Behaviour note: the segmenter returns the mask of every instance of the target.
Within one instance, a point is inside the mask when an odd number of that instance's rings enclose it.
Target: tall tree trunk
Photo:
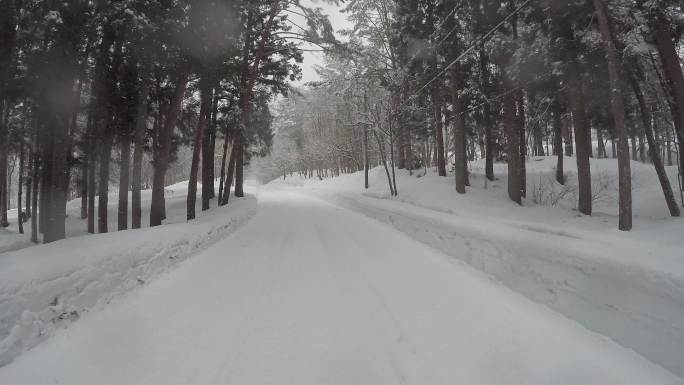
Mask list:
[[[508,172],[508,194],[511,200],[521,205],[521,189],[520,162],[519,124],[516,119],[516,99],[514,94],[509,92],[505,95],[503,100],[504,126],[506,132]],[[513,89],[512,83],[507,74],[503,74],[504,78],[504,89]]]
[[[455,166],[455,188],[458,193],[464,194],[466,191],[467,166],[465,148],[466,141],[464,109],[463,104],[463,100],[459,93],[463,89],[464,85],[462,70],[458,63],[452,67],[452,74],[453,85],[451,89],[453,112],[453,139]]]
[[[97,149],[98,143],[96,136],[97,121],[99,113],[94,106],[99,101],[94,95],[95,91],[95,87],[91,87],[90,107],[88,124],[86,130],[86,141],[87,145],[85,167],[87,170],[85,173],[86,179],[84,183],[87,186],[86,191],[87,196],[85,206],[82,202],[82,211],[84,205],[86,210],[87,226],[88,233],[95,234],[95,211],[96,185]]]
[[[393,145],[394,140],[393,133],[392,135],[393,130],[394,129],[390,128],[390,143],[389,147],[390,153],[390,161],[391,173],[392,179],[391,179],[393,187],[394,195],[398,195],[398,192],[396,182],[395,164],[394,143]]]
[[[524,103],[524,93],[521,88],[517,93],[517,117],[516,121],[518,126],[519,134],[519,144],[520,148],[519,152],[520,160],[520,165],[519,163],[521,181],[520,182],[521,193],[522,197],[526,197],[526,160],[527,150],[526,131],[525,127],[526,121]]]
[[[101,193],[102,187],[95,184],[97,180],[102,180],[102,175],[97,179],[98,160],[102,162],[106,161],[102,158],[103,146],[102,138],[106,137],[111,118],[111,82],[108,78],[107,68],[110,61],[110,51],[115,39],[115,30],[107,23],[104,27],[103,37],[99,46],[95,65],[94,78],[92,86],[90,105],[94,106],[92,125],[88,135],[89,146],[88,153],[88,233],[95,233],[95,217],[96,207],[95,202],[97,193]],[[120,43],[115,50],[120,55]],[[105,183],[108,184],[108,175]],[[98,211],[103,209],[98,206]]]
[[[7,125],[8,119],[8,108],[4,106],[4,101],[0,99],[0,227],[8,227],[9,225],[7,214],[8,207],[7,206],[9,192],[7,182],[8,156],[9,149],[8,140],[8,129]]]
[[[562,122],[562,108],[557,96],[556,100],[553,103],[553,109],[554,141],[554,147],[555,155],[557,155],[556,178],[557,182],[563,185],[565,184],[564,169],[563,143]]]
[[[200,81],[201,83],[201,104],[198,123],[195,132],[192,160],[189,181],[187,199],[187,220],[195,219],[195,209],[198,171],[199,171],[200,154],[203,153],[202,148],[204,144],[209,144],[204,140],[207,126],[208,114],[210,113],[212,96],[210,93],[211,87],[211,83],[205,74]],[[205,198],[208,206],[208,196],[203,189],[202,200],[203,207]],[[203,183],[205,180],[205,174],[206,168],[203,163]],[[207,158],[203,160],[209,161]]]
[[[95,214],[96,186],[97,151],[97,139],[92,135],[88,140],[90,144],[88,159],[88,193],[87,216],[87,227],[89,233],[94,234],[95,232]]]
[[[130,183],[130,153],[131,139],[127,132],[120,139],[120,151],[121,155],[119,188],[118,207],[118,231],[125,230],[128,228],[128,194]]]
[[[65,117],[57,117],[53,122],[53,133],[51,137],[51,142],[52,148],[50,162],[47,162],[45,169],[51,174],[49,187],[49,209],[47,219],[47,226],[43,242],[48,243],[65,238],[66,232],[65,226],[66,210],[66,203],[68,183],[68,167],[67,163],[68,141],[68,119]]]
[[[437,87],[433,87],[432,92],[432,102],[434,118],[435,140],[436,145],[435,147],[438,175],[441,176],[446,176],[446,166],[444,154],[443,124],[442,119],[442,101],[440,95],[439,96],[440,91]]]
[[[666,147],[667,159],[667,163],[668,167],[673,165],[672,156],[672,143],[673,137],[670,132],[670,130],[666,130]],[[654,123],[653,127],[655,133],[656,130],[656,125]]]
[[[596,10],[603,42],[606,50],[606,57],[611,87],[611,104],[616,133],[618,138],[618,166],[619,188],[619,230],[628,231],[632,229],[632,211],[631,178],[629,151],[627,139],[624,102],[622,92],[621,67],[618,61],[618,56],[616,48],[613,42],[613,38],[611,26],[606,7],[603,0],[593,0],[594,6]]]
[[[680,210],[675,197],[669,180],[661,158],[658,149],[655,139],[653,125],[653,118],[647,106],[640,86],[633,74],[627,71],[627,76],[637,100],[640,109],[642,121],[646,138],[648,143],[649,153],[661,186],[671,216],[680,216]]]
[[[569,109],[572,114],[572,121],[574,129],[574,136],[569,126],[567,127],[568,137],[566,144],[566,156],[572,156],[572,150],[571,137],[574,137],[578,175],[578,211],[586,215],[591,215],[592,211],[591,174],[589,156],[590,158],[590,144],[587,139],[589,131],[585,108],[580,65],[577,58],[578,48],[574,32],[568,20],[567,15],[563,13],[562,2],[554,2],[562,8],[552,10],[554,22],[558,28],[558,34],[565,46],[561,59],[567,62],[567,67],[564,79],[567,85],[567,97]]]
[[[132,171],[132,192],[131,197],[132,201],[131,218],[132,221],[131,226],[135,230],[141,227],[142,214],[141,201],[142,175],[142,165],[147,117],[148,113],[147,108],[150,84],[150,66],[146,61],[142,70],[142,79],[137,108],[136,115],[134,138],[133,164]]]
[[[533,124],[533,130],[534,150],[533,152],[535,156],[544,156],[546,155],[544,150],[543,135],[541,128],[541,123],[542,122],[538,121]],[[562,143],[562,138],[561,141]]]
[[[401,121],[399,117],[399,111],[401,102],[399,93],[395,91],[392,95],[391,102],[391,106],[388,112],[389,118],[389,138],[390,160],[392,175],[392,180],[395,196],[398,194],[396,182],[396,174],[395,170],[396,166],[395,157],[395,145],[397,142],[397,134],[401,136]]]
[[[56,171],[59,166],[53,164],[53,161],[57,160],[54,154],[55,150],[55,137],[58,133],[59,129],[49,125],[51,123],[55,125],[61,123],[53,118],[56,118],[48,113],[48,108],[44,106],[41,110],[41,127],[44,131],[43,135],[44,139],[41,144],[42,150],[43,167],[41,169],[41,191],[39,215],[40,215],[39,225],[39,229],[43,235],[43,241],[46,243],[57,240],[54,230],[50,228],[55,222],[53,214],[54,206],[52,200],[54,196]]]
[[[485,175],[488,180],[493,181],[494,177],[493,167],[495,146],[490,107],[488,102],[483,104],[483,120],[485,136],[485,145],[486,149],[485,154]],[[487,55],[483,45],[481,45],[479,56],[482,90],[484,97],[489,101],[490,94],[489,65]]]
[[[386,173],[387,178],[390,192],[391,196],[395,196],[395,192],[393,186],[391,177],[387,163],[384,150],[383,149],[383,144],[380,139],[376,131],[373,131],[373,134],[376,140],[378,146],[378,150],[380,154],[382,164]]]
[[[661,8],[661,5],[655,5],[650,7],[649,11],[649,24],[655,38],[656,45],[662,65],[670,98],[672,102],[670,104],[672,111],[673,119],[677,128],[677,134],[680,144],[684,139],[684,77],[679,57],[677,53],[674,40],[670,28],[673,24],[669,21]],[[680,150],[680,169],[684,170],[684,152]],[[684,186],[684,172],[682,174],[682,186]]]
[[[602,131],[600,127],[597,126],[596,132],[597,136],[597,144],[598,142],[597,149],[597,157],[600,158],[605,158],[607,157],[603,139]]]
[[[678,152],[678,157],[680,174],[680,178],[679,183],[680,181],[681,190],[684,191],[684,153],[683,149],[684,143],[684,134],[679,134],[681,133],[677,132],[677,142],[679,143]]]
[[[228,202],[230,194],[230,189],[233,182],[234,177],[235,165],[237,157],[238,150],[235,144],[235,140],[233,140],[233,145],[231,146],[231,150],[230,159],[228,164],[227,175],[225,180],[223,196],[222,200],[221,205],[226,205]]]
[[[81,203],[81,219],[87,219],[88,187],[88,164],[87,160],[83,159],[80,165],[80,170],[81,174],[79,180],[80,193]]]
[[[241,131],[238,135],[237,140],[235,145],[236,147],[235,152],[236,150],[235,165],[235,188],[234,193],[236,197],[243,197],[244,195],[243,187],[244,177],[244,139]]]
[[[637,150],[636,137],[633,131],[630,134],[631,154],[632,159],[633,161],[637,161]]]
[[[39,221],[38,225],[40,233],[45,236],[48,228],[48,219],[50,215],[51,205],[50,201],[51,195],[50,193],[52,184],[50,166],[53,155],[52,150],[53,146],[52,131],[45,127],[44,121],[44,117],[41,116],[40,128],[44,130],[44,136],[40,146],[42,165],[41,170],[41,184],[38,215],[39,213]]]
[[[363,126],[362,141],[362,145],[364,168],[364,183],[365,189],[369,189],[369,153],[368,146],[369,148],[368,139],[368,128],[366,122],[361,126]],[[364,92],[363,106],[364,110],[364,115],[368,114],[367,96]]]
[[[20,234],[24,234],[23,224],[24,220],[24,217],[22,201],[23,179],[24,171],[24,144],[23,139],[20,139],[19,158],[18,184],[17,187],[17,215],[18,229]]]
[[[113,136],[111,132],[111,127],[107,127],[101,139],[99,159],[100,158],[99,166],[98,197],[98,233],[108,233],[108,204],[109,182],[109,173],[111,156],[111,152],[113,144]]]
[[[442,114],[444,121],[442,125],[443,139],[444,146],[444,150],[445,168],[449,169],[448,168],[450,164],[450,160],[449,153],[451,143],[449,135],[449,127],[451,123],[449,115],[449,111],[446,104],[446,94],[444,100],[442,104]]]
[[[363,131],[362,138],[364,169],[364,185],[365,189],[369,189],[369,160],[368,137],[368,133],[367,124],[363,124]]]
[[[89,192],[93,187],[89,184],[90,162],[90,157],[94,154],[93,145],[93,134],[95,114],[93,108],[96,98],[92,95],[93,91],[93,87],[91,85],[91,96],[89,102],[89,106],[85,135],[84,135],[86,143],[81,161],[81,175],[80,179],[81,195],[81,219],[88,219],[89,196]]]
[[[110,108],[114,111],[114,116],[107,116],[104,128],[104,132],[101,133],[100,162],[98,198],[98,232],[103,233],[108,232],[108,202],[111,153],[114,142],[117,129],[123,131],[125,116],[124,118],[120,104],[121,96],[117,89],[117,82],[124,79],[122,75],[124,67],[122,36],[119,36],[114,45],[114,50],[112,64],[113,69],[107,80],[107,95],[111,99],[108,100]],[[130,163],[130,137],[127,141],[128,148],[126,162],[128,167]],[[126,185],[125,190],[126,192],[125,197],[118,196],[120,200],[124,198],[126,207],[128,203],[127,196],[128,189]],[[125,176],[128,180],[128,170]],[[121,221],[118,226],[122,226]],[[113,115],[110,111],[109,115]]]
[[[162,219],[165,215],[164,188],[165,175],[168,168],[170,155],[172,134],[177,122],[186,88],[189,74],[189,69],[187,63],[179,63],[175,81],[175,91],[167,110],[165,120],[161,126],[161,131],[158,136],[156,146],[153,177],[152,196],[150,215],[150,227],[161,225]]]
[[[565,144],[565,156],[573,156],[573,130],[571,129],[570,122],[567,118],[562,125],[563,132]]]
[[[17,13],[20,7],[12,1],[0,1],[0,179],[0,201],[0,227],[5,227],[9,226],[7,215],[9,191],[7,184],[7,176],[9,144],[9,130],[8,126],[9,122],[9,103],[7,99],[9,82],[13,75],[13,69],[12,60],[16,41],[17,25]]]
[[[25,205],[25,212],[27,218],[31,218],[32,214],[31,206],[32,188],[32,180],[33,160],[33,156],[31,146],[28,147],[27,154],[29,163],[27,167],[24,181],[26,190]]]
[[[227,129],[224,138],[223,151],[221,163],[220,174],[219,188],[218,195],[218,205],[222,205],[224,190],[225,177],[226,167],[226,161],[227,157],[228,145],[229,140],[227,134]],[[228,190],[229,192],[229,187]]]
[[[397,169],[403,169],[407,168],[406,163],[406,154],[405,150],[406,146],[405,141],[406,143],[405,132],[406,128],[405,127],[400,120],[397,120],[396,148],[397,160]]]
[[[587,125],[585,111],[581,81],[578,77],[572,76],[568,84],[568,89],[570,105],[572,112],[576,153],[576,160],[578,172],[578,189],[579,191],[578,210],[585,215],[591,215],[592,211],[591,177],[588,144],[586,140]]]
[[[404,143],[405,163],[410,175],[412,175],[414,164],[412,149],[412,144],[411,131],[410,126],[403,127],[403,134],[405,135],[404,139]]]
[[[591,130],[592,130],[591,121],[589,118],[587,121],[586,139],[589,157],[592,158],[594,157],[593,150],[593,146]],[[586,112],[586,107],[585,110]]]
[[[202,110],[206,109],[204,117],[201,149],[202,161],[202,211],[208,210],[210,206],[210,200],[213,194],[213,170],[214,166],[213,135],[213,88],[212,83],[208,80],[203,82],[201,93],[201,98],[200,115],[202,114]]]
[[[254,61],[245,75],[241,83],[240,110],[239,118],[237,126],[239,130],[235,144],[237,152],[236,161],[235,195],[238,197],[244,196],[243,187],[244,152],[246,146],[244,134],[245,130],[245,124],[249,121],[248,117],[252,107],[252,96],[254,88],[259,72],[261,62],[265,55],[266,51],[266,47],[269,41],[274,20],[280,11],[280,0],[273,0],[270,6],[268,17],[266,23],[262,25],[261,34],[254,57]],[[243,63],[246,70],[249,56],[249,49],[252,45],[251,38],[246,38],[245,53]],[[250,10],[248,18],[248,25],[251,25],[252,11]]]
[[[219,85],[217,82],[213,90],[214,99],[213,97],[211,116],[210,125],[208,130],[210,139],[208,149],[208,158],[211,159],[211,166],[208,170],[209,172],[208,183],[209,199],[212,199],[216,197],[215,184],[215,156],[216,146],[217,126],[219,97],[220,93]],[[207,204],[207,210],[209,207]]]
[[[32,176],[32,187],[33,193],[31,199],[31,209],[32,213],[31,224],[31,241],[38,244],[38,196],[40,176],[39,177],[40,165],[38,149],[39,143],[38,135],[36,130],[34,145],[32,149],[32,161],[33,165]]]

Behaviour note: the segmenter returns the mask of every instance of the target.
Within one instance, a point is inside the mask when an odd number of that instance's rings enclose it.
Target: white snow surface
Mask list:
[[[159,227],[84,236],[74,236],[57,242],[35,246],[0,254],[0,366],[5,365],[27,349],[31,348],[49,336],[56,330],[78,319],[86,312],[103,307],[111,301],[134,289],[143,286],[150,280],[234,230],[253,215],[256,209],[256,199],[252,196],[238,199],[231,198],[229,206],[205,212],[198,211],[198,219],[192,222],[167,224]],[[171,199],[167,203],[167,223],[185,216],[185,197],[187,193],[187,183],[166,187]],[[80,231],[70,227],[68,232],[72,233]],[[78,207],[73,202],[69,203],[70,208]],[[76,221],[71,215],[69,225]]]
[[[165,193],[167,217],[164,221],[165,224],[176,223],[182,223],[186,221],[186,202],[188,182],[182,181],[165,187]],[[31,222],[24,223],[24,234],[18,234],[17,215],[17,209],[8,210],[8,218],[11,225],[7,228],[0,228],[0,253],[19,249],[33,245],[30,241]],[[81,200],[78,198],[67,202],[67,215],[65,223],[66,231],[66,237],[71,237],[87,235],[87,222],[80,217],[81,207]],[[108,229],[113,232],[117,230],[118,214],[118,186],[110,186],[108,198]],[[151,189],[141,190],[141,203],[142,227],[149,227]],[[130,229],[132,217],[131,213],[132,209],[131,205],[132,197],[129,191],[129,201],[128,226]],[[201,210],[200,200],[197,199],[197,213]],[[198,183],[198,197],[201,197],[201,184]],[[98,198],[96,195],[96,208],[98,203]],[[98,219],[96,213],[96,229]],[[212,207],[216,205],[213,201]]]
[[[652,166],[633,162],[635,229],[628,234],[615,230],[615,160],[592,160],[593,180],[600,191],[592,218],[576,214],[572,195],[557,197],[560,186],[551,184],[554,158],[533,158],[528,164],[528,192],[538,190],[519,207],[506,199],[505,165],[496,164],[497,181],[485,183],[479,163],[471,164],[471,186],[465,196],[454,193],[453,178],[398,172],[399,197],[389,198],[383,169],[371,171],[371,189],[364,190],[361,172],[321,181],[291,177],[258,187],[248,198],[232,200],[228,207],[201,213],[196,222],[184,223],[186,186],[182,183],[167,188],[168,226],[81,237],[83,222],[77,218],[78,202],[70,202],[69,239],[0,255],[0,384],[319,384],[684,384],[684,294],[683,221],[669,218]],[[576,182],[573,158],[565,158],[570,187]]]
[[[507,288],[491,276],[431,248],[382,223],[318,199],[303,188],[301,194],[285,186],[270,185],[259,189],[257,214],[239,229],[164,275],[97,312],[93,312],[0,369],[0,383],[9,385],[60,384],[376,384],[684,384],[683,380],[632,351]]]
[[[573,209],[577,197],[567,195],[552,207],[533,203],[534,190],[543,182],[544,195],[562,189],[554,180],[555,157],[531,159],[527,164],[528,197],[521,208],[507,198],[505,164],[495,164],[496,181],[485,184],[482,165],[478,161],[471,164],[471,185],[465,195],[455,194],[453,177],[439,177],[430,169],[426,176],[422,169],[409,176],[405,170],[397,170],[399,197],[390,198],[384,168],[371,169],[369,190],[363,190],[363,173],[357,173],[324,180],[289,177],[272,182],[284,188],[313,193],[337,204],[388,224],[407,235],[489,275],[535,302],[545,305],[639,353],[680,376],[684,376],[684,241],[684,221],[679,218],[670,218],[652,165],[632,162],[634,210],[634,228],[630,233],[616,230],[617,214],[616,160],[612,159],[592,159],[592,174],[595,194],[599,190],[592,217],[580,215]],[[565,157],[568,185],[576,185],[575,159]],[[670,180],[676,190],[677,182],[676,167],[669,167]]]

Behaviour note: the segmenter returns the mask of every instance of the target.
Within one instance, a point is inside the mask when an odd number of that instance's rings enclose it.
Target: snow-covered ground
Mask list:
[[[520,207],[506,200],[505,166],[496,164],[498,180],[485,186],[480,167],[475,163],[468,194],[461,196],[453,191],[453,178],[399,172],[399,197],[389,198],[382,169],[372,169],[371,189],[363,190],[361,173],[321,181],[290,178],[250,189],[251,196],[202,214],[196,221],[185,223],[185,186],[170,186],[174,192],[167,204],[171,224],[155,228],[71,238],[0,255],[0,358],[1,385],[66,384],[455,384],[684,384],[684,259],[682,253],[684,226],[681,220],[669,218],[652,168],[634,163],[635,229],[628,234],[615,230],[614,160],[597,160],[592,163],[597,186],[602,185],[592,218],[575,213],[571,188],[558,198],[558,186],[544,185]],[[538,158],[528,164],[528,192],[552,175],[553,159]],[[570,185],[575,184],[572,159],[566,159]]]
[[[364,190],[362,172],[321,181],[294,176],[271,183],[299,191],[314,192],[325,199],[391,225],[396,229],[450,256],[492,276],[510,288],[579,322],[589,329],[605,335],[684,377],[684,228],[684,220],[670,218],[652,165],[633,162],[635,227],[629,234],[616,230],[616,165],[613,159],[591,159],[595,191],[599,192],[592,217],[579,215],[573,208],[576,200],[571,187],[562,199],[555,196],[563,187],[553,182],[555,158],[536,158],[528,162],[528,198],[522,208],[507,199],[505,165],[496,164],[495,172],[499,180],[486,183],[480,163],[473,164],[470,187],[466,195],[455,194],[452,177],[442,178],[429,171],[426,176],[422,170],[410,177],[406,171],[399,171],[397,183],[400,196],[389,198],[386,176],[382,167],[371,170],[370,190]],[[577,184],[574,158],[565,158],[569,186]],[[671,183],[676,183],[676,167],[669,167]],[[548,200],[532,198],[536,188],[538,197],[555,197]],[[544,188],[538,189],[541,180]]]
[[[684,381],[637,354],[520,295],[464,263],[457,262],[383,224],[305,194],[290,192],[279,186],[266,186],[259,191],[257,215],[240,229],[125,299],[83,319],[0,369],[0,384],[25,385],[53,383],[82,384],[395,384],[680,384]]]
[[[253,196],[237,199],[232,198],[229,206],[205,212],[198,208],[198,219],[189,223],[185,223],[187,182],[167,187],[167,219],[164,226],[104,234],[80,236],[85,230],[83,220],[78,219],[78,201],[69,202],[70,217],[67,224],[71,237],[51,244],[38,245],[0,254],[0,366],[5,365],[18,355],[45,339],[55,330],[78,319],[86,312],[104,305],[137,287],[143,286],[151,279],[231,232],[255,213],[256,201]],[[115,203],[110,206],[110,217],[116,217]],[[143,196],[149,199],[150,195],[147,190]],[[148,210],[143,218],[147,221]],[[116,229],[116,218],[112,223]]]
[[[165,187],[165,193],[167,213],[165,224],[176,223],[182,223],[186,221],[187,180]],[[30,241],[31,224],[27,221],[24,225],[25,234],[18,234],[17,217],[17,209],[8,210],[9,228],[0,228],[0,252],[15,250],[32,245]],[[81,208],[81,200],[79,198],[67,202],[66,237],[82,236],[87,234],[87,222],[80,218]],[[111,233],[117,230],[118,198],[117,187],[111,186],[108,201],[108,229]],[[142,227],[149,227],[149,219],[151,195],[151,190],[141,190],[141,203]],[[129,192],[129,204],[128,227],[131,227],[131,197]],[[202,185],[198,183],[198,207],[200,207],[199,200]],[[97,227],[97,213],[96,215],[96,229]],[[216,206],[212,202],[212,207]]]

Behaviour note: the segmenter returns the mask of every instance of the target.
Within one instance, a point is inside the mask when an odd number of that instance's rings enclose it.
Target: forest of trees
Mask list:
[[[592,215],[592,182],[589,158],[617,157],[619,181],[619,229],[628,230],[632,228],[630,160],[653,163],[671,216],[679,216],[682,180],[669,181],[664,166],[675,165],[684,170],[684,153],[678,149],[684,134],[684,81],[682,75],[684,12],[679,1],[590,0],[575,2],[556,0],[518,1],[358,0],[347,3],[346,12],[354,27],[346,33],[348,51],[329,55],[326,65],[319,69],[322,80],[305,92],[306,103],[286,99],[281,107],[279,129],[288,133],[277,137],[270,165],[270,178],[294,172],[321,177],[366,169],[366,188],[368,164],[385,167],[390,193],[397,195],[395,168],[409,170],[431,166],[443,177],[452,169],[457,193],[466,193],[469,184],[468,161],[484,158],[486,179],[494,180],[494,162],[508,163],[508,195],[519,204],[526,194],[526,159],[530,156],[557,156],[556,181],[565,184],[564,156],[575,156],[578,172],[578,212]],[[282,151],[278,146],[295,150]]]
[[[653,163],[671,215],[680,216],[677,199],[683,180],[669,181],[664,166],[677,165],[684,170],[684,153],[678,148],[684,137],[684,77],[682,71],[684,11],[681,1],[629,0],[348,0],[341,3],[352,26],[336,41],[330,23],[320,9],[307,7],[296,0],[72,0],[68,1],[0,0],[0,225],[6,226],[12,184],[21,214],[18,226],[29,220],[33,241],[51,242],[65,237],[66,200],[78,196],[89,233],[106,232],[109,189],[118,185],[118,230],[133,228],[141,227],[141,189],[152,188],[149,226],[160,225],[165,217],[164,187],[181,148],[190,148],[187,220],[195,218],[195,201],[199,198],[205,211],[213,200],[225,206],[233,185],[235,196],[242,196],[245,167],[252,158],[271,152],[274,128],[287,133],[287,143],[276,143],[271,154],[274,178],[294,172],[320,177],[364,170],[376,165],[383,165],[391,194],[398,194],[394,168],[410,170],[435,166],[440,176],[453,169],[456,193],[467,193],[469,159],[484,158],[486,178],[494,179],[494,162],[507,162],[509,198],[520,204],[526,193],[525,159],[530,155],[556,155],[558,183],[564,184],[563,155],[576,157],[578,172],[578,211],[592,215],[590,157],[616,156],[619,173],[619,229],[632,228],[630,160]],[[301,77],[302,41],[326,51],[327,64],[319,69],[321,79],[304,90],[292,92],[289,83]],[[277,104],[278,123],[271,113],[276,95],[291,96]],[[302,26],[291,20],[294,14],[306,21]],[[203,185],[201,197],[196,197],[198,181]]]
[[[181,148],[190,148],[193,156],[189,167],[188,220],[194,219],[198,179],[201,174],[203,211],[209,208],[212,197],[221,205],[227,204],[232,184],[235,196],[243,196],[244,166],[252,155],[265,152],[272,138],[268,103],[275,94],[288,94],[288,83],[301,77],[302,50],[298,41],[313,43],[324,48],[335,44],[330,22],[319,10],[305,7],[296,0],[180,0],[62,1],[0,0],[0,158],[1,226],[8,226],[7,215],[10,199],[10,186],[17,186],[16,205],[22,208],[18,225],[23,234],[23,223],[30,218],[33,241],[51,242],[65,237],[66,200],[79,196],[82,204],[81,214],[91,233],[108,231],[107,205],[110,187],[118,185],[118,230],[141,227],[141,188],[152,188],[149,226],[160,225],[165,217],[164,188],[171,178],[169,172]],[[289,20],[293,13],[306,20],[305,28]],[[217,189],[213,180],[221,180]]]

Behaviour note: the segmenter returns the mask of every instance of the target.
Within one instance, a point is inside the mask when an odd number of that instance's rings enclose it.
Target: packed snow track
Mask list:
[[[103,309],[82,319],[0,369],[1,385],[67,384],[211,384],[382,385],[413,384],[683,384],[683,380],[642,357],[540,305],[534,303],[465,264],[456,262],[384,224],[303,194],[266,186],[258,193],[259,207],[256,216],[240,229],[162,277]]]

